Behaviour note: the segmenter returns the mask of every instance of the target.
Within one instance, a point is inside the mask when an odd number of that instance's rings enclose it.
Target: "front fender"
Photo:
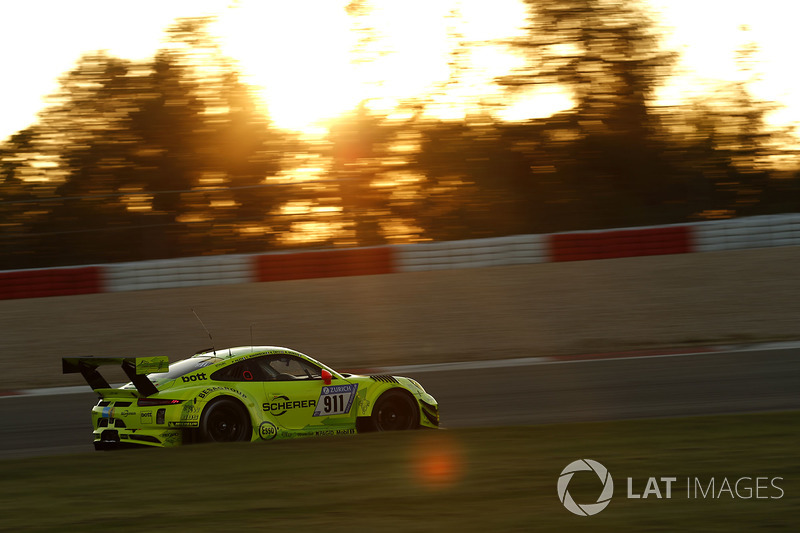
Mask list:
[[[417,402],[420,413],[420,425],[427,427],[438,427],[439,418],[437,401],[429,394],[415,381],[408,378],[397,376],[377,376],[373,377],[366,377],[359,381],[364,383],[363,392],[359,386],[357,414],[358,417],[371,417],[377,399],[389,390],[398,389],[409,393]]]

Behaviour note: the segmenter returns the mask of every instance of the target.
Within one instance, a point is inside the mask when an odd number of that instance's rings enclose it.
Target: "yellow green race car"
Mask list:
[[[81,373],[100,399],[92,410],[94,445],[97,450],[136,446],[174,446],[194,442],[256,441],[298,437],[352,434],[357,432],[435,428],[439,426],[438,402],[413,379],[386,375],[356,375],[338,372],[302,353],[282,347],[235,347],[201,352],[170,365],[167,357],[71,357],[62,359],[63,373]],[[131,382],[119,388],[112,388],[97,370],[100,365],[120,364]]]

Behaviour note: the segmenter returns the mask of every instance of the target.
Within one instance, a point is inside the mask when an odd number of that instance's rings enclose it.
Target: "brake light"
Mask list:
[[[137,407],[147,407],[169,405],[174,405],[179,404],[183,402],[183,400],[169,399],[160,399],[142,398],[137,399]]]

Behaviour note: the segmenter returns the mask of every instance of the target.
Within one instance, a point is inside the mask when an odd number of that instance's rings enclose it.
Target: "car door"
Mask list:
[[[334,430],[355,425],[355,411],[352,407],[355,399],[355,390],[357,386],[346,383],[328,386],[322,381],[320,368],[304,359],[287,354],[274,354],[260,357],[255,360],[265,374],[270,376],[264,383],[265,400],[262,406],[264,413],[278,425],[286,429],[297,430],[321,431],[327,428]]]

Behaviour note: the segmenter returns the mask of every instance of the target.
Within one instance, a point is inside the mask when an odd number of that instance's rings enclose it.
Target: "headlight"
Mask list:
[[[424,393],[426,392],[424,388],[415,380],[410,378],[408,378],[412,385],[413,385],[417,388],[422,392]]]

